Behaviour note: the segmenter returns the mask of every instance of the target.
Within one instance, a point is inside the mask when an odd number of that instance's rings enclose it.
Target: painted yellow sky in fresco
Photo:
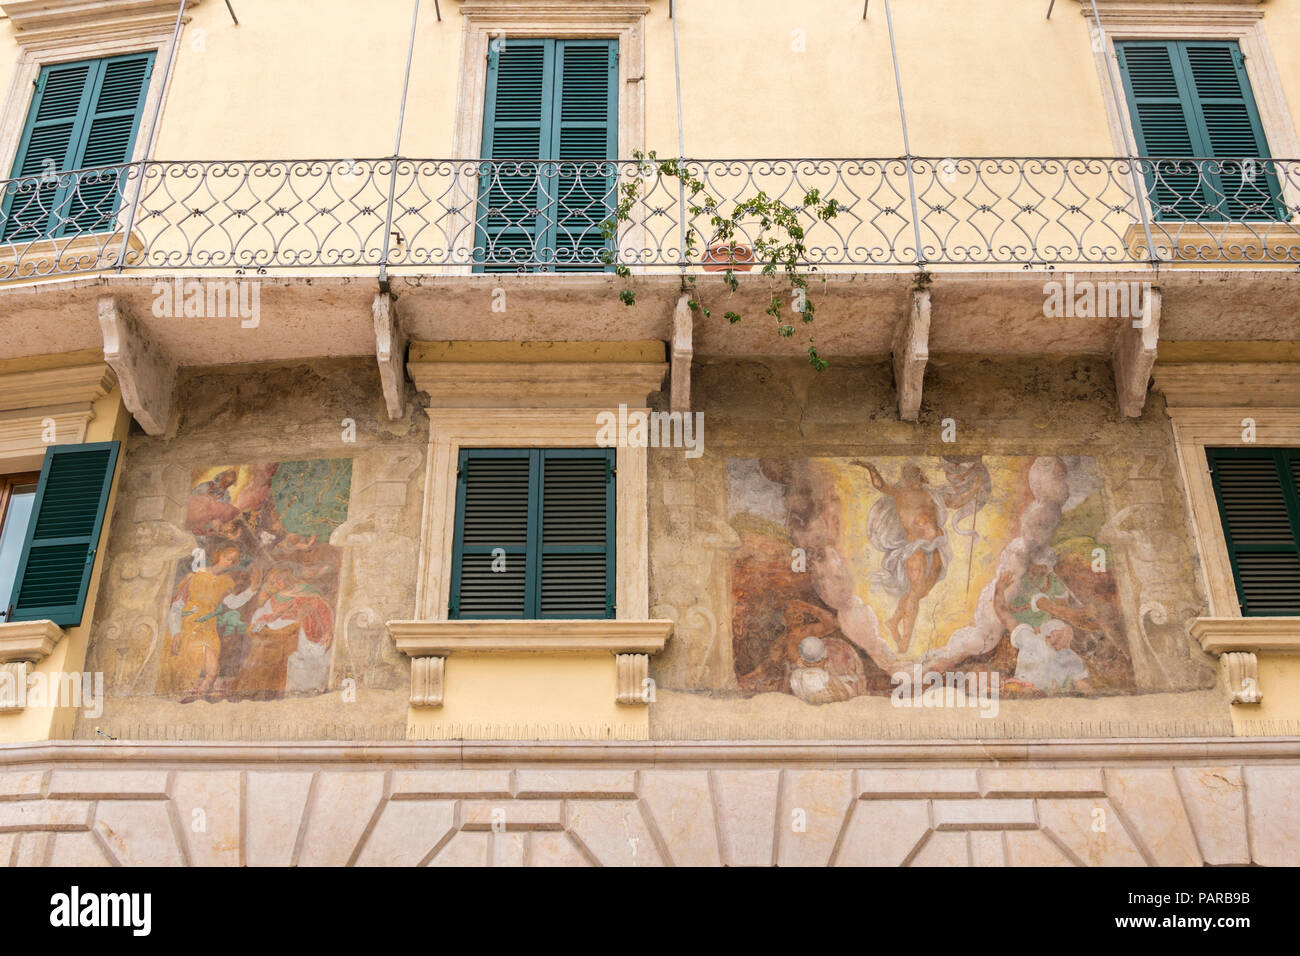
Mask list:
[[[983,457],[993,482],[991,497],[974,519],[979,536],[974,546],[974,567],[967,590],[967,577],[971,564],[971,538],[954,533],[950,518],[945,527],[954,557],[944,577],[921,603],[920,613],[906,659],[917,659],[933,647],[944,645],[952,631],[971,623],[981,588],[989,582],[1000,551],[1017,534],[1016,519],[1008,517],[1009,506],[1028,493],[1022,479],[1025,458]],[[872,592],[871,574],[880,570],[883,553],[872,545],[865,533],[870,509],[882,495],[872,485],[868,471],[843,459],[824,459],[817,462],[834,476],[844,505],[839,550],[854,565],[857,596],[872,607],[882,625],[880,635],[893,645],[884,623],[893,615],[898,600],[884,591]],[[942,489],[948,480],[936,457],[878,457],[864,459],[877,466],[886,482],[898,483],[903,465],[910,463],[921,468],[931,489]],[[965,518],[961,525],[969,528],[970,518]]]

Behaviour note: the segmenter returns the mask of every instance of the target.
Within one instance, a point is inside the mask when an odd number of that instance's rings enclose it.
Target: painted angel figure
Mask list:
[[[900,655],[910,646],[921,602],[945,576],[953,555],[947,531],[950,507],[954,509],[953,525],[958,534],[973,535],[973,520],[971,529],[958,529],[955,522],[968,515],[974,515],[986,500],[991,483],[987,470],[980,461],[945,463],[950,482],[943,488],[932,488],[921,469],[913,463],[904,464],[897,484],[887,482],[873,463],[857,460],[852,463],[868,470],[873,486],[882,493],[867,515],[867,538],[884,553],[880,569],[872,574],[872,585],[899,599],[894,614],[886,623]]]

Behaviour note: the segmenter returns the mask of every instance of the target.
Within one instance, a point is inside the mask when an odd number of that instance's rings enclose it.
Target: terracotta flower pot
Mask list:
[[[730,270],[741,272],[751,271],[755,260],[751,249],[747,246],[739,244],[718,243],[710,246],[703,260],[703,270],[713,272]]]

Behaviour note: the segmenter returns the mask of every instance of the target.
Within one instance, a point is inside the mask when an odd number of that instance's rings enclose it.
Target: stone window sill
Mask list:
[[[26,688],[29,668],[48,657],[64,634],[63,629],[49,620],[0,623],[0,713],[21,711],[24,707],[25,694],[18,693],[19,688]]]
[[[1300,654],[1300,617],[1204,617],[1196,620],[1191,629],[1204,651],[1219,656],[1226,671],[1233,704],[1259,704],[1262,700],[1262,689],[1259,684],[1257,655],[1261,653]]]
[[[387,627],[398,648],[412,658],[411,705],[419,707],[441,706],[444,697],[445,658],[453,653],[539,653],[552,654],[606,652],[614,655],[616,663],[616,702],[626,704],[643,704],[643,685],[648,676],[648,656],[662,651],[673,630],[671,620],[413,620],[387,622]]]

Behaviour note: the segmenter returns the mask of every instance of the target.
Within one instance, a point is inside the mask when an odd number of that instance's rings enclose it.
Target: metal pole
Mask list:
[[[225,0],[226,5],[229,12],[235,25],[238,26],[239,22],[231,4],[231,0]]]
[[[916,191],[910,142],[896,45],[889,0],[884,1],[900,116],[908,177],[918,270],[924,266]]]
[[[1150,261],[1158,266],[1159,261],[1153,240],[1152,231],[1147,209],[1146,191],[1137,170],[1137,145],[1131,131],[1123,121],[1124,113],[1119,96],[1119,79],[1110,51],[1110,45],[1102,23],[1096,0],[1091,0],[1092,11],[1102,46],[1102,53],[1106,63],[1116,115],[1119,120],[1126,147],[1131,147],[1129,156],[1130,174],[1133,181],[1135,199],[1142,221]]]
[[[121,247],[114,272],[120,273],[126,266],[126,255],[140,197],[144,187],[144,181],[147,165],[151,157],[157,125],[170,78],[173,63],[183,22],[186,5],[186,0],[181,0],[176,19],[164,71],[163,79],[150,123],[149,130],[144,142],[145,154],[139,165],[139,180],[129,208]]]
[[[684,173],[685,155],[679,48],[678,43],[677,18],[673,16],[673,44],[679,147],[679,245],[681,260],[681,268],[684,275],[687,263],[685,242],[687,210],[685,196]]]
[[[388,292],[388,282],[387,267],[389,255],[398,164],[400,155],[405,113],[418,17],[420,0],[413,0],[411,26],[402,95],[400,105],[387,204],[384,234],[384,243],[378,279],[382,291]]]

